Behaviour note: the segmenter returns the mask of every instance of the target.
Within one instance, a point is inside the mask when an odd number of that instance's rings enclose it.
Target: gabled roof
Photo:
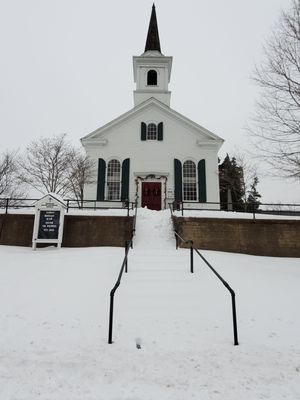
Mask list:
[[[146,42],[145,48],[145,52],[150,50],[151,51],[155,50],[161,52],[159,36],[157,20],[156,15],[155,5],[153,3],[151,17],[150,19],[148,32]]]
[[[51,199],[56,200],[54,201],[60,203],[63,207],[67,208],[66,202],[65,202],[61,196],[55,193],[51,192],[49,192],[49,193],[45,195],[38,200],[34,203],[35,205],[40,203],[40,202],[46,198],[48,198],[51,202]]]
[[[108,131],[120,125],[131,118],[149,108],[155,107],[162,112],[175,119],[179,122],[185,125],[190,129],[194,131],[199,134],[207,136],[210,141],[217,143],[222,144],[224,140],[218,136],[184,116],[153,97],[152,97],[139,104],[135,107],[106,124],[80,139],[83,144],[95,142],[102,139]]]

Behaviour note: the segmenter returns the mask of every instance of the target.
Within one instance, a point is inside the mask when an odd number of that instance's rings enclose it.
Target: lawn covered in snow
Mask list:
[[[0,285],[0,399],[9,400],[165,400],[213,400],[300,399],[300,259],[262,257],[207,251],[203,251],[204,255],[232,286],[236,293],[240,346],[233,346],[232,320],[230,294],[195,254],[195,274],[189,274],[189,249],[176,250],[171,227],[169,211],[155,212],[139,209],[134,247],[129,254],[129,270],[116,293],[113,344],[107,345],[109,300],[109,293],[118,275],[124,253],[122,248],[41,249],[34,252],[29,248],[1,246]],[[137,339],[141,344],[141,350],[136,347]]]

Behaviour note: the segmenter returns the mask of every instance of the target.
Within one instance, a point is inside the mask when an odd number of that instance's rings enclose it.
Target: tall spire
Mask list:
[[[157,21],[156,14],[155,6],[153,3],[152,9],[147,38],[145,48],[145,52],[149,50],[155,50],[161,52],[160,45],[160,44]]]

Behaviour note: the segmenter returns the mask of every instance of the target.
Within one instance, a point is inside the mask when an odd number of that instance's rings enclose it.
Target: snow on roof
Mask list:
[[[67,207],[66,203],[62,197],[58,194],[57,193],[49,192],[49,193],[40,198],[35,204],[39,203],[41,200],[45,198],[50,196],[51,197],[55,200],[62,204],[65,207]]]
[[[51,192],[47,194],[51,196],[54,198],[65,205],[66,205],[66,203],[62,197],[58,194],[53,192]]]

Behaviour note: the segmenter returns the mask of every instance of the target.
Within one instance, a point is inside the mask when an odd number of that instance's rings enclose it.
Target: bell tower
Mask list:
[[[139,56],[134,56],[133,61],[134,81],[136,84],[136,89],[134,92],[134,106],[136,106],[149,98],[154,97],[168,106],[170,106],[170,99],[171,93],[168,89],[168,85],[170,81],[172,62],[172,57],[164,56],[161,52],[158,28],[156,14],[155,5],[153,4],[144,53]]]

